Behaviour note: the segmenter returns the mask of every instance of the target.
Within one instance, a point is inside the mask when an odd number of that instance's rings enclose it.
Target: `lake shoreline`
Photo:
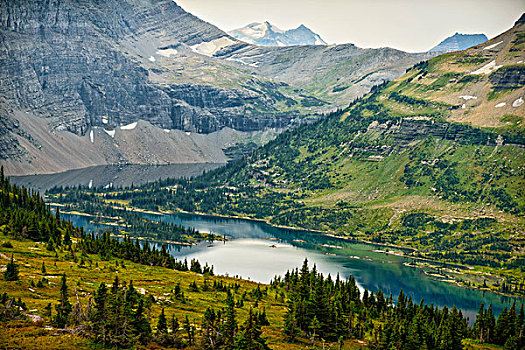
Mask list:
[[[419,252],[415,248],[382,243],[377,243],[362,239],[350,237],[344,237],[336,235],[335,232],[301,228],[281,225],[274,225],[267,220],[235,215],[214,214],[199,212],[198,211],[192,212],[182,210],[172,211],[155,211],[138,208],[128,207],[127,208],[114,206],[115,209],[124,209],[146,214],[156,215],[160,216],[182,214],[213,218],[241,220],[245,221],[265,224],[272,228],[284,229],[294,231],[302,231],[321,235],[327,237],[353,243],[359,243],[371,246],[382,247],[396,249],[403,251],[410,251],[413,253]],[[427,258],[407,255],[394,252],[384,251],[380,252],[390,255],[393,255],[422,262],[428,263],[428,266],[417,264],[409,267],[420,269],[424,274],[429,274],[424,268],[433,268],[437,265],[447,269],[454,268],[469,271],[475,269],[472,266],[443,262]],[[524,297],[501,293],[501,292],[488,289],[481,289],[469,286],[461,285],[455,277],[451,279],[436,279],[437,281],[455,285],[458,287],[474,291],[489,292],[496,295],[513,298],[524,299]],[[80,215],[94,217],[95,215],[73,211],[69,212],[62,212],[67,214]],[[491,274],[486,275],[496,279],[502,279],[498,275]],[[461,272],[449,271],[451,273],[467,276],[466,274]],[[57,205],[57,203],[48,203],[51,205]],[[57,206],[63,207],[62,204]]]

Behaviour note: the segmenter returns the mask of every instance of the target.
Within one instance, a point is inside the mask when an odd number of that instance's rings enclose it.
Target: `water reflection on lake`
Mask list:
[[[343,278],[353,275],[360,287],[375,291],[380,289],[387,295],[391,293],[395,298],[401,290],[418,302],[422,299],[441,307],[445,305],[461,308],[464,314],[473,320],[481,302],[492,305],[497,315],[506,306],[510,306],[516,299],[520,304],[524,300],[500,296],[492,293],[461,288],[451,284],[434,280],[419,269],[403,265],[411,260],[404,257],[387,254],[375,250],[386,249],[378,246],[346,241],[306,231],[275,228],[264,223],[237,219],[228,219],[191,214],[153,215],[147,214],[147,218],[165,221],[192,227],[202,232],[209,232],[228,237],[228,242],[215,241],[211,244],[207,241],[195,246],[168,245],[169,252],[179,259],[198,259],[202,264],[207,263],[213,265],[216,274],[227,274],[231,276],[238,276],[260,282],[269,282],[276,274],[284,274],[287,270],[300,267],[305,257],[324,274],[339,275]],[[77,225],[89,230],[98,230],[100,226],[91,224],[90,218],[73,215],[67,216]]]

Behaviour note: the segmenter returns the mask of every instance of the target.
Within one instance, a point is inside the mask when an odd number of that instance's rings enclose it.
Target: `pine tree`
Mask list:
[[[250,307],[248,318],[245,323],[242,331],[237,337],[235,341],[235,350],[261,350],[270,349],[267,345],[265,340],[261,336],[262,332],[258,326],[253,314],[253,311]]]
[[[19,280],[19,266],[14,261],[14,259],[13,254],[10,261],[6,266],[6,270],[4,272],[4,279],[7,281],[15,281]]]
[[[486,337],[485,335],[486,342],[491,343],[493,342],[495,331],[496,320],[492,310],[492,305],[490,305],[485,313],[484,319],[486,330]]]
[[[94,297],[94,309],[91,316],[92,330],[95,340],[104,344],[107,344],[108,341],[107,336],[107,303],[107,290],[106,285],[102,282],[99,287]]]
[[[138,340],[139,340],[141,344],[147,344],[151,335],[151,327],[149,322],[144,315],[144,307],[142,299],[140,299],[138,305],[137,309],[133,315],[132,319],[132,323],[136,332],[138,336]]]
[[[167,322],[164,311],[164,307],[161,311],[161,314],[160,314],[157,326],[157,332],[160,333],[167,333]]]
[[[63,242],[63,243],[68,246],[72,243],[70,235],[68,230],[67,229],[64,235]],[[58,216],[58,212],[57,210],[57,214]]]
[[[316,316],[314,316],[310,325],[310,329],[312,330],[312,345],[316,344],[315,343],[316,331],[320,328],[320,324]]]
[[[55,306],[57,313],[55,317],[55,323],[58,328],[64,328],[68,321],[69,315],[72,311],[72,307],[68,299],[68,292],[67,281],[65,273],[62,275],[59,304]]]
[[[224,332],[224,336],[226,345],[231,347],[234,345],[235,335],[237,328],[236,316],[235,307],[235,303],[234,298],[230,290],[227,291],[226,306],[225,315]]]
[[[480,344],[484,342],[484,334],[486,326],[485,313],[484,309],[484,305],[482,302],[479,308],[475,323],[474,324],[474,332],[479,340]]]
[[[299,329],[297,325],[296,312],[295,304],[293,301],[289,301],[289,304],[288,309],[285,315],[284,333],[285,333],[288,342],[294,342],[299,331]]]

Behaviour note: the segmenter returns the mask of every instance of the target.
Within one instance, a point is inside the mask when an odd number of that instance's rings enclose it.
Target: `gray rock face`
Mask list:
[[[204,40],[212,40],[223,34],[209,25],[203,31],[195,27],[197,20],[170,1],[138,2],[149,6],[140,11],[125,1],[113,0],[97,4],[90,8],[81,6],[82,1],[29,1],[25,2],[8,0],[8,6],[3,6],[0,13],[2,42],[0,46],[2,71],[0,75],[3,82],[0,96],[17,107],[29,110],[43,117],[52,118],[54,127],[83,135],[90,126],[102,125],[104,118],[112,125],[126,124],[136,121],[137,117],[166,128],[181,126],[180,119],[189,114],[198,112],[186,105],[184,99],[175,99],[149,81],[149,72],[130,57],[121,52],[117,42],[160,23],[167,17],[180,20],[185,26],[176,27],[177,39],[188,44]],[[190,107],[197,98],[216,102],[222,90],[214,91],[214,87],[194,88],[200,91],[200,95],[183,94],[190,99]],[[188,126],[189,131],[197,129],[203,132],[211,132],[228,125],[204,120],[200,128]],[[216,109],[218,119],[242,118],[240,111]],[[209,112],[202,117],[210,116]]]
[[[142,120],[160,128],[208,134],[227,127],[246,132],[287,128],[307,116],[332,110],[367,92],[374,85],[399,76],[411,65],[432,55],[426,54],[410,54],[390,49],[359,49],[352,45],[269,48],[258,47],[237,41],[224,32],[186,12],[170,0],[4,0],[0,8],[0,110],[4,111],[0,134],[0,159],[24,160],[43,165],[37,169],[46,170],[52,159],[43,162],[39,159],[54,151],[48,147],[62,143],[58,132],[68,131],[78,136],[84,136],[96,127],[110,129]],[[15,125],[18,117],[13,110],[41,118],[48,134],[40,132],[36,136]],[[111,146],[111,152],[93,157],[90,164],[109,163],[122,158],[118,147]],[[61,163],[59,169],[67,168],[67,164],[82,164],[82,158]],[[17,173],[23,173],[23,164],[17,164]],[[72,142],[67,147],[77,147]]]
[[[489,76],[489,80],[495,90],[516,89],[525,86],[525,66],[516,66],[504,67],[497,70]]]

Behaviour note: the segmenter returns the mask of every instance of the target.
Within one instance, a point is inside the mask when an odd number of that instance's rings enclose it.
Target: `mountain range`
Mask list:
[[[284,46],[307,45],[327,45],[327,43],[317,34],[302,24],[294,29],[286,30],[282,30],[267,21],[263,23],[252,23],[244,27],[227,32],[228,34],[237,39],[251,44],[263,46]]]
[[[222,148],[240,147],[244,144],[258,144],[287,128],[315,119],[321,114],[337,109],[369,91],[373,86],[402,75],[408,67],[435,54],[412,54],[389,48],[361,49],[351,44],[330,46],[261,47],[239,41],[212,25],[186,12],[171,0],[48,1],[8,0],[0,7],[0,124],[0,162],[9,174],[49,173],[97,165],[134,163],[145,164],[162,164],[186,162],[224,162],[228,160]]]

